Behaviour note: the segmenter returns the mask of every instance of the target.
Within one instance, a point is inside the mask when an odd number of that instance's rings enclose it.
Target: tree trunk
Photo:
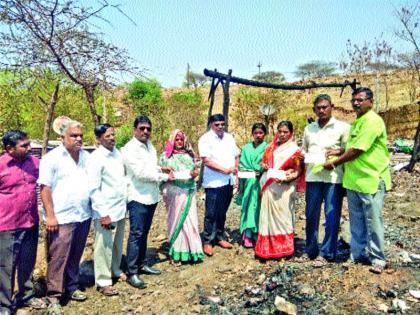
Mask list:
[[[86,97],[92,117],[92,119],[95,125],[96,126],[100,124],[100,117],[97,113],[95,105],[94,94],[96,86],[87,85],[83,86],[83,87]]]
[[[45,123],[44,124],[43,132],[42,151],[42,155],[45,155],[47,152],[48,143],[49,139],[49,135],[54,114],[55,107],[58,101],[59,83],[57,83],[54,90],[49,103],[47,107]]]

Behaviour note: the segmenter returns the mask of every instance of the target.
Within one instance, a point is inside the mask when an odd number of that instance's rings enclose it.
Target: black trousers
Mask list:
[[[206,244],[214,244],[214,243],[224,239],[224,227],[226,219],[226,214],[232,199],[233,186],[228,184],[224,186],[215,188],[206,188],[205,191],[206,195],[205,204],[205,215],[204,222],[203,243]]]
[[[147,240],[152,221],[157,204],[146,205],[135,201],[130,201],[127,206],[129,213],[130,228],[128,241],[127,244],[127,267],[129,276],[137,274],[139,269],[144,263],[146,257],[147,245]]]
[[[0,232],[0,313],[6,309],[13,310],[15,306],[25,302],[34,296],[33,285],[31,279],[32,274],[36,261],[39,227],[36,225],[30,228],[22,228],[14,230]],[[16,305],[12,299],[15,284],[16,272],[17,274],[18,291],[16,295]]]

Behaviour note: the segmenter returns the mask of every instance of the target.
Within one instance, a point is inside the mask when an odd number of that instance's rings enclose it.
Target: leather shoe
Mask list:
[[[139,289],[143,289],[147,287],[146,286],[145,282],[136,275],[132,275],[128,277],[127,282],[132,286]]]
[[[140,269],[140,273],[144,274],[153,275],[160,275],[161,273],[161,271],[157,269],[150,266],[144,265],[146,266],[144,266]]]
[[[219,246],[225,249],[229,249],[233,248],[233,245],[225,240],[220,240],[218,243]]]
[[[205,244],[203,247],[203,252],[208,256],[212,256],[213,254],[213,249],[212,245],[208,244]]]

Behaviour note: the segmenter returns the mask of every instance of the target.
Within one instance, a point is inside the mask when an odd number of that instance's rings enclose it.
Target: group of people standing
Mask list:
[[[353,92],[352,105],[358,117],[351,127],[331,116],[333,105],[328,95],[319,95],[314,101],[314,111],[319,119],[305,128],[302,149],[294,142],[292,122],[286,121],[279,122],[274,140],[268,144],[264,141],[267,131],[265,125],[257,122],[252,128],[252,141],[239,150],[232,135],[225,131],[225,118],[220,113],[209,117],[209,130],[199,139],[197,156],[184,132],[177,129],[172,132],[159,159],[151,141],[152,123],[147,116],[138,116],[133,123],[133,137],[120,151],[115,148],[115,130],[110,124],[99,124],[94,130],[99,147],[91,154],[82,149],[83,133],[81,124],[70,119],[60,126],[62,144],[45,155],[41,161],[30,155],[30,143],[26,134],[18,130],[7,131],[3,137],[4,153],[0,158],[0,314],[12,314],[17,307],[28,305],[37,308],[48,307],[49,314],[61,314],[62,299],[82,301],[88,297],[78,287],[79,266],[92,220],[95,228],[94,257],[95,282],[98,290],[107,297],[118,294],[113,282],[122,280],[139,289],[147,287],[138,274],[159,275],[161,271],[146,264],[147,239],[161,192],[168,212],[167,227],[170,260],[175,264],[200,262],[206,256],[213,256],[216,245],[229,250],[233,246],[226,237],[225,228],[226,214],[232,199],[234,187],[238,188],[237,203],[241,205],[240,230],[244,247],[255,247],[255,255],[263,259],[279,258],[294,255],[294,221],[295,191],[306,191],[306,250],[308,259],[316,259],[318,255],[329,261],[335,260],[342,201],[346,187],[349,206],[351,230],[351,252],[353,261],[372,263],[372,272],[381,273],[384,267],[382,206],[385,188],[390,186],[385,126],[380,117],[372,111],[373,94],[369,88],[359,88]],[[31,279],[36,259],[39,228],[36,185],[40,187],[47,233],[47,300],[35,299]],[[206,195],[203,233],[201,239],[198,226],[196,181],[202,162],[203,166],[203,185]],[[127,268],[124,274],[121,265],[126,213],[130,222],[126,253]],[[322,201],[326,217],[325,238],[319,250],[318,245],[318,229]],[[19,291],[14,294],[16,272]],[[322,163],[321,168],[313,162],[317,157]]]
[[[270,145],[263,141],[267,130],[263,124],[255,124],[252,129],[253,140],[244,146],[240,155],[239,171],[254,172],[253,176],[245,175],[240,179],[239,192],[236,201],[242,207],[240,228],[244,247],[255,247],[255,256],[264,259],[287,257],[294,254],[294,210],[296,198],[295,192],[305,192],[306,239],[305,260],[313,260],[316,265],[321,266],[337,259],[337,246],[343,198],[347,194],[350,221],[351,243],[351,259],[357,263],[369,264],[371,272],[380,274],[386,266],[384,251],[384,228],[382,212],[385,190],[390,190],[391,184],[386,129],[383,120],[373,110],[373,92],[368,88],[362,87],[353,91],[351,103],[357,117],[351,125],[332,117],[333,104],[329,94],[320,94],[314,99],[313,109],[318,119],[305,127],[301,149],[293,140],[293,124],[289,121],[281,121],[277,127],[277,132]],[[320,247],[318,241],[321,205],[324,204],[325,222],[325,235]],[[276,174],[272,170],[284,171]]]

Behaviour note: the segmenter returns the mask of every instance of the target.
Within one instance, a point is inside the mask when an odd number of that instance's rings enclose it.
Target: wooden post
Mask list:
[[[233,70],[229,69],[227,77],[224,83],[222,84],[223,88],[224,97],[223,98],[223,114],[225,118],[225,130],[228,131],[229,121],[229,103],[230,101],[229,92],[230,78],[231,80],[232,71]]]

